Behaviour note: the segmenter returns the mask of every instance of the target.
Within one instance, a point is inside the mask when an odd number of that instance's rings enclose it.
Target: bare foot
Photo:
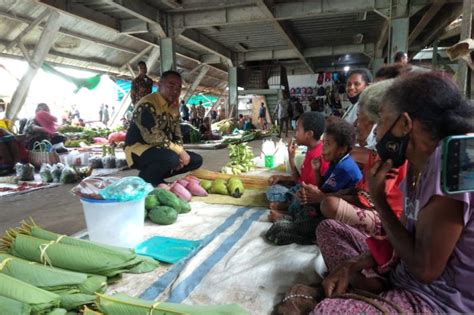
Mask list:
[[[268,216],[268,220],[271,222],[276,222],[280,220],[281,219],[286,216],[286,213],[284,212],[279,211],[275,210],[270,210],[270,212]]]

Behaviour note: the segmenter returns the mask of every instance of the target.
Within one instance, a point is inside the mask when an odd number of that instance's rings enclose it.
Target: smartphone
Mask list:
[[[470,192],[474,191],[474,134],[466,135],[452,136],[448,137],[443,140],[442,162],[441,169],[441,187],[444,193],[449,194],[453,194],[465,192]]]

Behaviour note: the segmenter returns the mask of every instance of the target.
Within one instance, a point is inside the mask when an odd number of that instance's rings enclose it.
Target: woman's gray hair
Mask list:
[[[374,83],[369,86],[360,94],[359,102],[359,106],[367,115],[371,122],[377,123],[379,119],[379,110],[382,103],[385,95],[388,90],[394,83],[394,79],[389,79]]]

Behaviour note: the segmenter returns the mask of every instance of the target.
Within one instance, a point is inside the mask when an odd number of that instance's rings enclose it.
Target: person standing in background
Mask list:
[[[183,121],[189,121],[189,109],[185,103],[184,99],[183,101],[182,99],[180,109],[180,114]]]
[[[101,104],[99,112],[99,121],[101,122],[103,121],[104,105],[105,104]]]
[[[132,85],[130,93],[131,97],[132,103],[135,106],[141,98],[151,93],[152,93],[153,80],[147,76],[147,67],[145,62],[141,61],[138,64],[139,75],[132,81]]]
[[[203,121],[205,114],[205,109],[203,105],[202,101],[199,101],[199,104],[197,108],[197,120],[198,118],[197,126],[200,126],[203,122]]]
[[[258,117],[261,129],[264,130],[267,128],[266,111],[266,110],[264,102],[261,102],[261,105],[259,109],[259,113]]]
[[[105,126],[107,126],[110,118],[109,113],[108,105],[106,103],[103,113],[103,119],[102,123],[103,122]]]
[[[283,95],[282,99],[281,99],[276,108],[274,113],[274,117],[276,115],[278,120],[279,126],[279,136],[281,139],[281,134],[283,130],[283,125],[285,125],[286,129],[286,137],[288,137],[289,121],[288,109],[289,105],[288,99],[286,95]]]
[[[192,104],[192,105],[190,109],[190,121],[193,126],[198,127],[199,127],[198,122],[197,109],[195,105],[196,104]]]

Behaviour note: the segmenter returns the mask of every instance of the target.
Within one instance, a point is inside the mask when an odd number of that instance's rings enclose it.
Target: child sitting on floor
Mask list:
[[[310,162],[316,158],[320,158],[323,150],[323,145],[320,139],[325,127],[325,120],[322,114],[315,112],[306,112],[300,116],[297,122],[297,126],[295,134],[296,144],[291,141],[288,146],[289,160],[292,172],[292,176],[272,176],[270,179],[271,186],[266,193],[267,198],[270,202],[270,210],[269,220],[273,222],[279,219],[289,207],[294,208],[299,208],[299,203],[295,197],[296,193],[301,187],[301,183],[316,184],[316,178]],[[308,147],[303,164],[299,172],[295,164],[295,155],[297,145],[304,145]],[[323,161],[320,166],[320,174],[324,174],[330,165]]]
[[[286,216],[279,219],[266,233],[266,238],[270,241],[278,245],[285,245],[295,242],[301,244],[312,244],[314,240],[315,230],[316,227],[323,217],[319,212],[319,204],[327,195],[344,193],[354,188],[357,183],[362,179],[362,174],[359,168],[355,162],[351,157],[350,152],[355,143],[355,131],[352,125],[342,120],[338,119],[328,125],[325,131],[323,148],[322,153],[323,160],[331,164],[324,176],[320,176],[320,168],[323,161],[319,158],[312,159],[311,163],[315,178],[315,184],[302,183],[300,188],[297,193],[297,198],[301,205],[296,209],[290,209],[291,217]]]

